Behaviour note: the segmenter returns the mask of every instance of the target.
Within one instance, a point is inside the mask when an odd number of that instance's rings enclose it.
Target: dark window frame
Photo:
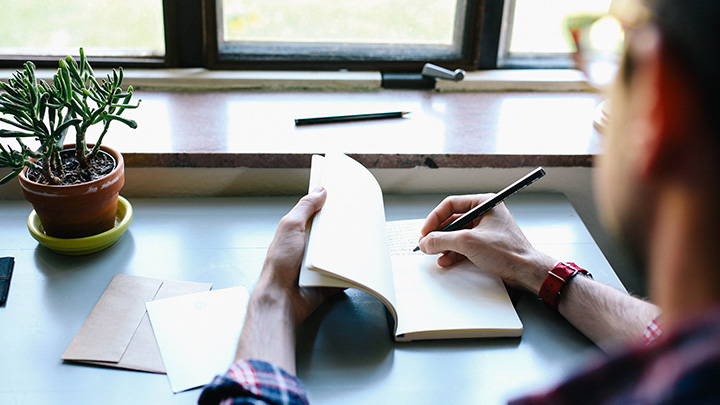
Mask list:
[[[420,57],[413,60],[394,60],[390,58],[378,60],[326,60],[297,58],[286,60],[254,60],[222,61],[218,53],[217,28],[215,0],[163,0],[166,52],[165,56],[157,58],[139,57],[89,57],[94,66],[99,68],[120,66],[127,68],[179,68],[200,67],[212,69],[273,70],[375,70],[387,72],[419,72],[423,64],[428,62],[469,70],[496,68],[502,23],[504,0],[467,0],[467,9],[465,16],[464,46],[459,57],[452,59],[427,59]],[[0,68],[20,68],[25,61],[32,60],[39,68],[57,68],[57,57],[29,55],[0,56]]]
[[[349,59],[342,56],[311,55],[315,47],[299,45],[295,49],[307,51],[306,55],[288,54],[283,55],[284,47],[278,47],[278,56],[256,54],[251,51],[241,54],[222,54],[219,48],[218,37],[218,14],[214,1],[206,1],[204,13],[208,36],[208,67],[212,69],[265,69],[334,70],[342,69],[355,70],[408,71],[420,70],[424,63],[430,62],[475,70],[480,62],[480,46],[485,5],[489,2],[503,2],[503,0],[467,0],[466,7],[463,11],[465,20],[461,22],[462,34],[455,40],[460,42],[460,49],[452,56],[433,57],[420,54],[410,54],[404,59],[394,58],[390,52],[383,54],[382,50],[372,46],[367,47],[373,56],[360,56]],[[362,46],[357,46],[358,54],[368,51]],[[327,49],[331,45],[321,45],[316,48]]]

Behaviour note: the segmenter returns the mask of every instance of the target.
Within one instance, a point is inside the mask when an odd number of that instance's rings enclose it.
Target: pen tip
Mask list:
[[[417,252],[420,251],[420,247],[418,246],[414,248],[413,251],[413,252]]]

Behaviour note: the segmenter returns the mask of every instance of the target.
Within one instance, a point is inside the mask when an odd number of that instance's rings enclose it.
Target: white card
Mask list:
[[[176,393],[208,384],[215,375],[224,373],[233,362],[237,343],[242,327],[249,297],[247,291],[243,286],[224,289],[147,302],[146,306],[152,326],[165,367],[172,391]]]

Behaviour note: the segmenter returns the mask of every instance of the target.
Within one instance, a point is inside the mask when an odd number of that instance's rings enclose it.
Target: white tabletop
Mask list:
[[[8,301],[0,310],[0,404],[48,403],[171,403],[195,403],[199,389],[173,395],[165,375],[72,364],[59,359],[114,275],[120,273],[160,278],[213,283],[213,289],[242,285],[252,290],[278,221],[298,199],[293,197],[264,197],[258,198],[160,199],[131,199],[135,216],[129,230],[111,249],[91,255],[78,257],[62,256],[40,247],[31,237],[25,224],[32,207],[24,201],[0,201],[0,257],[11,256],[16,260]],[[393,343],[382,304],[371,296],[353,290],[321,307],[298,331],[298,375],[307,387],[312,403],[374,404],[381,403],[501,403],[520,394],[557,382],[583,364],[589,352],[599,352],[590,342],[530,294],[513,294],[524,329],[522,338],[505,339]],[[514,196],[506,203],[531,242],[556,258],[576,262],[591,271],[596,279],[625,290],[569,202],[561,195],[527,193]],[[444,197],[436,195],[386,196],[387,220],[421,218]]]

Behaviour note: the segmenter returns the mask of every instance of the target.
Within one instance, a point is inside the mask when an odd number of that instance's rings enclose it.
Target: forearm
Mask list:
[[[660,314],[659,307],[609,286],[579,275],[564,287],[558,309],[563,316],[580,331],[604,350],[608,350],[619,342],[640,342],[644,332],[649,323]]]
[[[488,198],[489,195],[449,197],[430,213],[421,231],[420,248],[425,254],[442,254],[438,259],[438,265],[445,267],[467,258],[480,268],[489,269],[511,287],[526,290],[537,296],[550,270],[556,265],[556,260],[534,248],[527,239],[504,205],[498,205],[485,215],[473,228],[450,232],[431,232],[455,216],[466,212]],[[608,350],[617,341],[641,341],[647,327],[660,313],[656,306],[608,286],[581,276],[575,276],[568,284],[562,287],[558,310],[573,325],[602,348]]]
[[[295,356],[296,336],[296,318],[290,298],[281,288],[273,285],[266,285],[261,281],[255,289],[250,299],[244,325],[238,344],[235,359],[251,359],[262,360],[276,365],[292,375],[296,374]]]

